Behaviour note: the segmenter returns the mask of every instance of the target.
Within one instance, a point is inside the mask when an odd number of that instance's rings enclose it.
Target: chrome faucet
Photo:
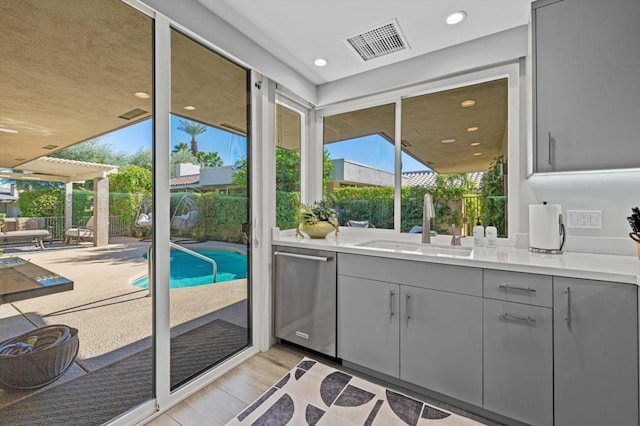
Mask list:
[[[452,224],[451,227],[451,232],[452,236],[451,243],[452,246],[461,246],[461,239],[465,237],[463,236],[456,236],[455,233],[455,224]]]
[[[431,218],[435,217],[435,211],[431,196],[430,194],[424,194],[423,207],[422,230],[422,243],[425,244],[431,243],[430,226],[430,222]]]

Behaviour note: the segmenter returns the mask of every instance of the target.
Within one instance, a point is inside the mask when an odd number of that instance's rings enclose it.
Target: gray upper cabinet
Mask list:
[[[399,304],[400,294],[399,285],[365,279],[338,275],[338,356],[343,359],[390,376],[399,377],[399,348],[400,330],[399,326],[400,308]]]
[[[534,72],[534,120],[535,172],[614,169],[640,167],[640,81],[640,0],[540,0],[532,4]]]
[[[401,325],[401,362],[400,379],[481,407],[482,405],[482,298],[466,295],[406,286],[401,286],[401,308],[402,312]]]
[[[636,285],[554,277],[554,388],[555,426],[620,425],[638,425],[638,290]]]

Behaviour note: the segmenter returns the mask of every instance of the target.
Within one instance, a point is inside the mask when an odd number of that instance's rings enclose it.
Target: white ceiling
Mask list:
[[[350,76],[522,25],[529,23],[531,0],[197,0],[314,84],[318,85]],[[387,22],[396,19],[411,49],[371,60],[365,63],[348,48],[343,39]],[[461,9],[467,13],[467,19],[458,25],[450,26],[445,23],[445,19],[450,13]],[[314,67],[313,60],[320,57],[327,59],[330,63],[322,68]]]

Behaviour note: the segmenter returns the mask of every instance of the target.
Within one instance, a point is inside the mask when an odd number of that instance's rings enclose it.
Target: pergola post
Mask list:
[[[94,246],[97,247],[108,245],[109,239],[109,180],[106,178],[94,178],[94,207],[93,211],[94,219]]]
[[[64,230],[72,228],[72,203],[73,203],[72,199],[73,183],[69,182],[70,183],[65,183],[65,193],[64,216]]]

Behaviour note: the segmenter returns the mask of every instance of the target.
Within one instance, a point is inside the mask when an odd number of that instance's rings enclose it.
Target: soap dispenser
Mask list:
[[[481,224],[481,223],[478,219],[476,224],[473,229],[473,242],[474,246],[480,247],[484,246],[484,240],[485,232],[484,228]]]
[[[497,229],[494,225],[489,225],[486,229],[486,238],[487,236],[486,243],[487,247],[492,248],[496,248],[497,246]]]

